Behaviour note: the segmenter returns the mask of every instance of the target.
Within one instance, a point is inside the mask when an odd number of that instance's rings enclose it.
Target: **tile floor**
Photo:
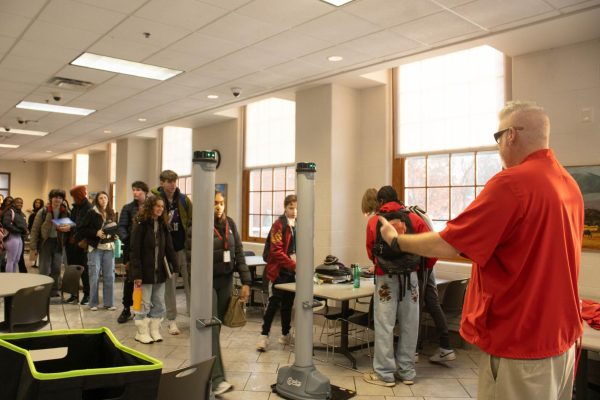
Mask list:
[[[406,400],[469,399],[477,397],[477,364],[480,354],[477,350],[458,349],[456,360],[445,365],[430,364],[426,359],[437,347],[432,343],[426,343],[417,366],[417,377],[413,386],[398,384],[392,388],[377,386],[365,383],[362,379],[362,373],[371,371],[371,362],[366,349],[355,353],[358,371],[342,367],[335,364],[348,365],[348,360],[337,354],[326,363],[326,351],[315,351],[315,364],[320,372],[329,377],[332,384],[358,391],[355,400]],[[250,308],[248,314],[249,321],[245,327],[232,329],[223,326],[221,334],[222,351],[228,381],[234,385],[234,390],[222,395],[224,400],[261,400],[276,399],[280,398],[271,392],[270,385],[276,382],[276,374],[279,366],[294,363],[293,347],[277,344],[279,321],[274,321],[269,351],[261,354],[254,349],[260,332],[262,308]],[[101,310],[92,313],[86,306],[82,306],[85,328],[107,326],[123,344],[160,359],[164,364],[164,372],[183,367],[189,363],[189,317],[182,314],[176,319],[183,334],[176,336],[169,335],[164,322],[162,332],[165,340],[161,343],[146,345],[134,341],[135,329],[132,320],[122,325],[116,322],[121,309],[122,280],[118,279],[115,285],[115,299],[116,311]],[[67,328],[60,303],[54,298],[51,305],[51,314],[53,329],[63,329]],[[66,315],[71,328],[81,328],[77,305],[65,304]],[[185,297],[182,288],[177,292],[178,308],[181,312],[185,311]],[[315,320],[315,342],[319,341],[320,322]]]

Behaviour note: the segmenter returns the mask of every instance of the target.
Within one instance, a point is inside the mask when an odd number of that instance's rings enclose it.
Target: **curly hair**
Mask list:
[[[152,219],[153,208],[160,200],[164,205],[164,200],[159,196],[151,196],[146,199],[141,208],[136,218],[136,222],[143,222]],[[168,225],[167,213],[163,212],[162,216],[158,219]]]

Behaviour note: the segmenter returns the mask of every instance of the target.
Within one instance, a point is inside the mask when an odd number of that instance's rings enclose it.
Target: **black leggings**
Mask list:
[[[263,318],[262,335],[268,336],[277,310],[281,308],[281,317],[282,335],[287,335],[291,328],[291,319],[292,311],[295,295],[295,293],[281,290],[275,288],[274,285],[282,283],[295,282],[295,276],[280,276],[273,282],[272,294],[268,301],[268,305]]]

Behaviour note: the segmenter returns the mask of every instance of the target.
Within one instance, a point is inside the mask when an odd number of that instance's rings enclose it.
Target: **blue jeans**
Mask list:
[[[142,284],[142,304],[140,312],[135,312],[135,320],[141,320],[146,317],[153,318],[163,318],[165,311],[165,283],[159,283],[155,284]]]
[[[114,250],[105,250],[93,249],[88,255],[88,262],[90,289],[89,307],[97,307],[99,303],[98,290],[100,273],[102,270],[103,280],[103,299],[104,307],[110,307],[114,306],[114,282],[115,278],[114,269]]]
[[[419,324],[419,300],[418,277],[416,272],[411,272],[407,286],[404,276],[390,276],[386,275],[376,276],[376,285],[374,307],[375,350],[373,368],[382,380],[389,382],[395,382],[395,375],[402,380],[412,380],[416,376],[414,358],[417,345]],[[399,324],[400,335],[396,350],[394,353],[394,327],[397,320]],[[403,290],[404,296],[400,297]]]

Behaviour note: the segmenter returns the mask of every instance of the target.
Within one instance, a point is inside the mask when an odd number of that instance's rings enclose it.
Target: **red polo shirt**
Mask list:
[[[556,160],[550,149],[533,152],[519,165],[500,172],[489,181],[484,189],[462,214],[448,223],[446,228],[440,234],[443,239],[473,261],[471,280],[465,299],[461,324],[461,336],[488,353],[500,357],[526,359],[544,358],[561,354],[569,349],[583,332],[578,293],[578,282],[584,214],[583,199],[576,182]]]

